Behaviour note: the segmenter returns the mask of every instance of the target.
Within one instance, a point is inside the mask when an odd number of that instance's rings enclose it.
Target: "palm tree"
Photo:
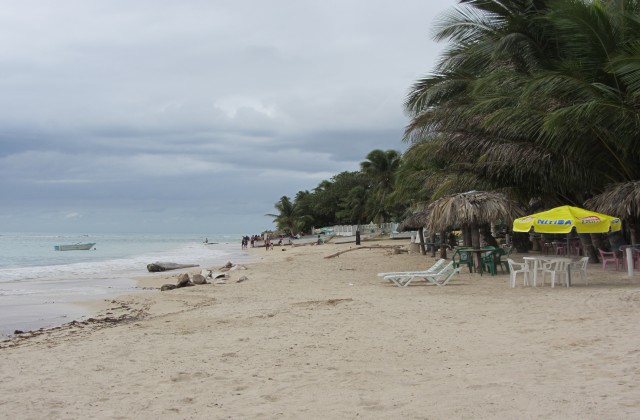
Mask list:
[[[360,185],[353,188],[348,192],[347,196],[342,198],[340,201],[341,210],[337,212],[336,217],[341,220],[359,225],[367,219],[367,213],[368,191],[365,187]]]
[[[393,192],[396,173],[400,164],[400,152],[393,150],[383,151],[379,149],[376,149],[368,153],[366,160],[360,163],[362,173],[368,178],[372,192],[371,199],[372,211],[372,215],[383,222],[388,217],[390,206],[387,200],[388,196]]]
[[[293,202],[291,202],[290,198],[286,196],[282,196],[278,202],[274,206],[278,213],[279,214],[267,214],[266,216],[274,217],[274,222],[276,223],[278,230],[290,234],[295,234],[299,232],[305,221],[310,216],[299,214],[299,210]]]
[[[626,1],[623,9],[618,5],[579,1],[551,2],[531,0],[469,0],[446,16],[438,29],[437,38],[451,40],[451,45],[436,69],[436,74],[416,82],[407,98],[406,108],[412,118],[404,137],[415,144],[426,142],[431,144],[432,158],[445,162],[444,174],[455,174],[460,182],[451,186],[458,191],[474,188],[510,187],[519,193],[523,201],[536,197],[578,204],[609,182],[640,178],[640,150],[636,133],[640,131],[639,101],[640,85],[640,22],[636,3]]]

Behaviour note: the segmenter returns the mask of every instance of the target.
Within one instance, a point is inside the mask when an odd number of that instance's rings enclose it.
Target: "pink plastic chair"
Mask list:
[[[615,270],[618,271],[622,264],[622,262],[617,256],[615,252],[608,252],[601,250],[603,249],[598,249],[599,252],[602,260],[603,267],[603,271],[606,271],[606,264],[609,263],[614,263],[615,265]]]

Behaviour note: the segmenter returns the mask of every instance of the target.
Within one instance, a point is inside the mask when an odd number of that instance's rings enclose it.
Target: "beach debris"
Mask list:
[[[233,265],[230,269],[230,271],[241,270],[247,270],[247,267],[240,265]]]
[[[160,290],[163,291],[172,290],[177,288],[177,286],[173,284],[165,284],[161,286]]]
[[[325,259],[332,258],[351,251],[366,249],[393,249],[400,248],[403,246],[399,245],[373,245],[369,246],[361,246],[341,251],[324,257]]]
[[[245,276],[242,276],[235,282],[238,283],[248,280],[249,279]]]
[[[208,284],[206,277],[201,274],[194,274],[191,279],[192,282],[197,285],[202,284]]]
[[[217,270],[222,271],[227,271],[231,270],[234,265],[233,263],[229,261],[224,265]]]
[[[24,334],[24,331],[20,330],[14,330],[14,334]]]
[[[149,272],[160,272],[177,269],[196,267],[199,265],[195,264],[180,264],[169,262],[157,262],[146,265]]]
[[[188,273],[183,273],[178,276],[178,281],[176,287],[179,288],[185,287],[194,286],[194,284],[191,280]]]

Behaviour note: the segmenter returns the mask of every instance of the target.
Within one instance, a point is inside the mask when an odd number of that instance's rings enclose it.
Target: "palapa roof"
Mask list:
[[[489,191],[471,191],[464,193],[458,193],[441,198],[431,203],[428,207],[429,216],[428,231],[433,232],[441,232],[452,226],[468,226],[474,224],[484,224],[501,220],[506,223],[510,223],[514,219],[524,214],[517,204],[502,193]]]
[[[629,182],[619,183],[608,186],[606,191],[601,194],[595,196],[585,202],[585,207],[590,210],[613,216],[617,216],[623,219],[632,218],[640,218],[640,181],[631,181]]]
[[[406,218],[398,225],[397,230],[398,232],[411,231],[418,230],[426,226],[428,222],[428,217],[429,213],[425,210],[417,211],[413,213]]]

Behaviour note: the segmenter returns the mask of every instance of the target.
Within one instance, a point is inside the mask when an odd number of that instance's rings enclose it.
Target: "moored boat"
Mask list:
[[[93,248],[95,244],[96,243],[75,243],[77,244],[63,245],[55,245],[54,248],[57,251],[81,250],[89,250]]]

